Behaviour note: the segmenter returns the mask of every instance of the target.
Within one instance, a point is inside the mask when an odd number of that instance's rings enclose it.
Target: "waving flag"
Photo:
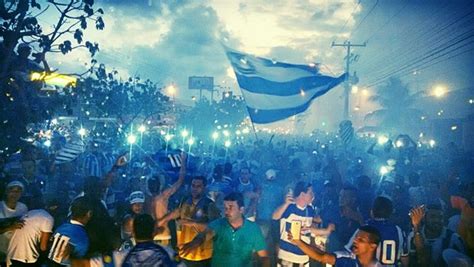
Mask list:
[[[312,100],[324,94],[345,80],[346,74],[336,77],[332,77],[323,75],[318,72],[317,68],[307,65],[298,65],[279,62],[246,54],[227,48],[226,53],[235,73],[249,112],[252,122],[257,123],[269,123],[284,119],[305,111],[310,105]]]

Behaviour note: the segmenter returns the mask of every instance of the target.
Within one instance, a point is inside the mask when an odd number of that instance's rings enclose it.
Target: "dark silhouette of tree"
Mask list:
[[[93,57],[99,48],[98,44],[84,40],[83,31],[92,22],[98,30],[102,30],[105,26],[102,16],[104,12],[101,8],[94,9],[94,0],[50,0],[40,3],[35,0],[0,0],[0,37],[2,41],[0,45],[0,120],[2,124],[0,128],[0,136],[2,136],[0,147],[6,154],[16,151],[21,145],[20,139],[27,135],[27,124],[39,122],[49,118],[60,103],[60,97],[54,93],[48,93],[44,95],[39,95],[39,90],[42,86],[41,82],[31,82],[29,78],[32,65],[37,70],[35,63],[43,62],[43,71],[50,71],[45,59],[45,55],[50,52],[67,54],[74,49],[84,46]],[[22,59],[26,67],[19,66],[18,62],[20,58],[15,52],[15,47],[20,44],[28,44],[36,53],[32,54],[34,61],[29,59],[29,53]],[[57,12],[57,21],[53,23],[52,30],[48,31],[49,27],[44,27],[39,19],[47,10],[51,12]]]
[[[376,92],[374,96],[370,97],[369,100],[377,103],[380,107],[380,109],[373,111],[365,116],[365,120],[373,120],[378,122],[379,126],[384,127],[388,130],[396,132],[403,132],[409,130],[419,121],[422,114],[422,111],[414,107],[417,101],[424,92],[419,92],[412,95],[407,85],[403,84],[399,78],[390,78],[387,84],[376,88]]]

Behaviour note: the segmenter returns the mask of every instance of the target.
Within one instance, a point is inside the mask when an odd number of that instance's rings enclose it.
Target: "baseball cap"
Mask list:
[[[270,180],[275,178],[276,176],[276,171],[273,169],[268,169],[265,173],[266,178]]]
[[[16,186],[21,187],[23,190],[24,188],[24,184],[21,182],[17,180],[12,180],[14,181],[9,182],[6,187],[8,188]]]
[[[141,191],[135,191],[130,194],[129,199],[130,204],[140,203],[144,203],[145,201],[145,196],[143,192]]]

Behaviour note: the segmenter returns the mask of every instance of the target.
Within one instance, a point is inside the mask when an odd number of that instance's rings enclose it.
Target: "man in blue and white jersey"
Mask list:
[[[396,225],[389,221],[389,219],[393,211],[393,205],[391,200],[385,197],[379,196],[374,200],[371,212],[372,219],[367,220],[367,225],[371,226],[377,229],[380,234],[380,243],[377,248],[376,257],[383,266],[398,266],[398,262],[402,262],[403,266],[408,266],[408,254],[406,250],[406,240],[405,235],[399,226]],[[357,230],[345,247],[350,252],[354,243],[353,241],[357,234],[358,230]]]
[[[71,205],[71,220],[59,226],[53,235],[52,240],[52,244],[48,254],[49,264],[51,266],[80,266],[78,264],[83,264],[86,260],[84,259],[89,248],[89,239],[86,231],[84,227],[89,221],[92,215],[92,207],[89,198],[85,197],[78,197]]]
[[[312,259],[325,264],[329,264],[335,267],[381,267],[382,265],[376,260],[375,253],[380,240],[380,235],[378,231],[375,227],[365,225],[360,227],[359,227],[352,246],[351,252],[341,251],[333,253],[328,253],[323,251],[316,247],[311,246],[300,240],[294,240],[290,232],[287,233],[288,239]]]
[[[294,266],[294,264],[301,266],[309,266],[309,257],[299,248],[288,239],[287,232],[290,231],[292,222],[297,221],[301,222],[301,240],[307,244],[310,244],[311,233],[310,231],[315,215],[314,208],[310,205],[314,198],[313,188],[311,184],[303,182],[298,182],[294,189],[295,202],[287,201],[276,210],[272,216],[274,220],[280,220],[280,236],[278,256],[278,266]]]

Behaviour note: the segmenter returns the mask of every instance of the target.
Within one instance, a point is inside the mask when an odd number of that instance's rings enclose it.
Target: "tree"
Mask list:
[[[390,131],[397,132],[407,132],[419,121],[422,111],[413,107],[413,106],[424,92],[419,92],[414,94],[410,94],[410,91],[407,85],[403,84],[399,78],[391,77],[387,84],[376,88],[376,94],[368,99],[380,105],[380,109],[373,111],[365,116],[365,120],[374,120],[378,121],[379,125],[386,128]]]
[[[103,30],[105,26],[102,16],[105,12],[100,8],[93,10],[94,0],[72,0],[62,1],[48,0],[46,5],[43,7],[34,0],[14,0],[10,1],[0,0],[0,16],[3,20],[0,30],[0,35],[3,39],[3,49],[4,57],[2,62],[0,78],[5,79],[14,54],[13,51],[17,44],[23,42],[31,45],[36,43],[41,51],[35,55],[38,57],[44,57],[47,52],[59,52],[66,54],[76,48],[83,47],[87,48],[93,57],[99,48],[98,43],[93,43],[89,41],[83,42],[83,31],[88,27],[88,23],[94,22],[96,29]],[[49,9],[53,9],[57,12],[58,18],[57,22],[53,24],[53,28],[50,32],[46,32],[37,19]],[[72,37],[76,42],[76,46],[68,39]]]
[[[105,25],[102,16],[104,12],[100,8],[93,10],[94,0],[48,0],[43,7],[35,0],[0,0],[0,17],[2,22],[0,26],[0,37],[2,41],[0,45],[0,119],[2,125],[0,129],[0,151],[8,150],[7,154],[16,151],[21,145],[20,139],[26,137],[28,124],[38,122],[49,118],[54,111],[52,103],[57,102],[56,95],[47,94],[45,98],[37,94],[42,84],[30,81],[29,76],[30,66],[34,65],[33,61],[27,63],[25,68],[18,69],[16,61],[18,57],[13,51],[18,44],[27,44],[39,51],[33,55],[37,63],[42,61],[45,65],[44,70],[49,71],[45,58],[45,54],[50,52],[67,54],[74,49],[81,47],[87,48],[93,57],[99,48],[97,43],[83,40],[83,30],[88,27],[88,23],[93,22],[98,30],[102,30]],[[51,31],[46,31],[38,20],[46,11],[57,12],[58,20],[54,23]],[[75,39],[75,46],[70,39]]]
[[[204,100],[197,102],[195,106],[187,112],[182,114],[178,120],[179,124],[187,127],[188,128],[192,128],[194,133],[201,136],[209,136],[211,132],[215,129],[217,125],[228,125],[231,129],[242,122],[248,114],[246,110],[245,102],[239,97],[232,96],[223,98],[220,102],[215,102],[210,105],[208,101]]]

